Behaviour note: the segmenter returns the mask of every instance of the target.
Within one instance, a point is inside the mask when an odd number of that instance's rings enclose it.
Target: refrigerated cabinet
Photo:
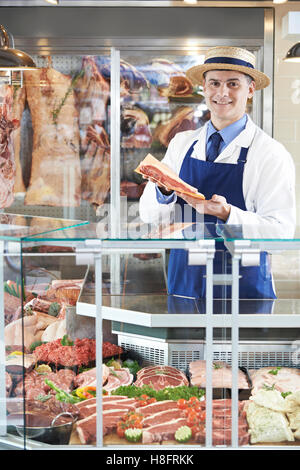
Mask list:
[[[238,298],[238,268],[240,263],[255,264],[260,250],[271,250],[275,257],[277,250],[284,257],[288,249],[298,251],[297,231],[294,239],[274,238],[274,234],[265,235],[265,239],[251,238],[235,227],[225,227],[217,238],[208,223],[199,233],[197,239],[185,239],[184,234],[179,233],[171,239],[130,239],[128,226],[120,239],[115,239],[108,234],[99,239],[99,224],[89,224],[78,226],[72,224],[71,228],[57,231],[30,234],[26,231],[15,236],[12,229],[8,234],[2,231],[2,257],[4,269],[4,281],[9,280],[11,265],[6,263],[13,258],[19,261],[19,285],[29,286],[34,284],[34,289],[41,294],[37,287],[54,286],[57,279],[80,281],[77,291],[79,295],[76,304],[67,308],[65,318],[65,333],[71,339],[87,337],[96,339],[96,376],[97,390],[101,390],[103,353],[101,345],[107,339],[122,347],[125,352],[138,359],[141,365],[172,365],[187,373],[189,362],[206,359],[206,447],[215,447],[212,432],[212,400],[215,396],[212,386],[212,365],[221,359],[232,366],[232,386],[229,397],[226,390],[220,397],[232,399],[232,448],[238,448],[238,410],[239,392],[237,387],[238,367],[253,369],[269,366],[276,371],[285,366],[298,371],[299,299],[284,299],[253,301]],[[157,266],[149,264],[144,260],[144,268],[149,274],[149,284],[144,271],[142,284],[136,283],[137,273],[132,277],[125,261],[134,255],[145,255],[162,254],[167,249],[180,247],[189,250],[191,263],[206,265],[207,295],[203,301],[170,296],[165,292],[158,292],[158,285],[151,283],[151,273],[157,273]],[[22,437],[6,429],[6,407],[11,405],[2,399],[1,420],[1,445],[32,449],[48,447],[54,448],[59,444],[40,441],[37,436],[30,435],[30,427],[23,424],[19,431]],[[215,240],[224,240],[234,261],[232,274],[214,275],[213,264]],[[102,435],[102,414],[98,412],[96,416],[96,438],[92,445],[101,448],[117,445],[125,448],[130,445],[126,440],[111,441]],[[212,299],[213,286],[218,282],[233,285],[233,298],[221,299]],[[83,448],[75,431],[68,443],[64,442],[58,445],[69,448]],[[111,266],[106,260],[113,256],[119,258],[117,265],[121,267],[117,277],[112,275]],[[103,400],[101,393],[96,396],[97,409],[102,409]],[[22,322],[29,315],[24,310],[25,301],[19,298],[19,303],[23,309]],[[5,375],[5,351],[2,349],[1,372]],[[280,443],[281,447],[297,446],[297,440]],[[113,321],[114,328],[112,332],[105,329],[106,320]],[[2,398],[7,395],[2,381]],[[11,350],[14,361],[20,355]],[[261,305],[270,312],[261,313]],[[2,339],[4,330],[4,322],[2,317]],[[161,280],[166,277],[161,272]],[[112,333],[117,336],[108,337]]]

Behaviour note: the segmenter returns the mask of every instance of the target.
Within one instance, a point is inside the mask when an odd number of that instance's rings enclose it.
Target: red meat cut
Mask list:
[[[198,193],[197,188],[190,185],[185,182],[172,170],[166,165],[158,160],[149,153],[145,158],[139,165],[135,171],[141,174],[146,177],[150,177],[156,181],[160,185],[164,186],[170,190],[172,190],[186,194],[201,199],[206,199],[201,193]]]

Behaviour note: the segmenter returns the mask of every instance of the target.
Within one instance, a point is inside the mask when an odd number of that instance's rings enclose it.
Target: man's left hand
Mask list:
[[[230,214],[231,206],[227,202],[225,197],[218,195],[214,194],[210,200],[199,200],[198,198],[194,198],[185,194],[181,193],[177,193],[177,195],[187,202],[190,205],[198,212],[204,214],[212,215],[226,222]]]

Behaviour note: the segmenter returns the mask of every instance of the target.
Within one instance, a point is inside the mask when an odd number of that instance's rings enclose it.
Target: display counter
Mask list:
[[[1,331],[4,347],[1,353],[1,373],[7,377],[6,388],[2,385],[1,396],[7,398],[1,402],[1,443],[14,448],[102,448],[119,446],[123,449],[135,445],[145,448],[168,445],[177,448],[185,441],[185,448],[219,447],[298,446],[298,403],[299,363],[298,359],[299,299],[239,299],[240,266],[256,265],[260,251],[277,252],[287,260],[286,252],[299,250],[297,237],[287,240],[270,235],[262,239],[247,237],[236,227],[220,225],[216,233],[214,224],[200,224],[193,230],[178,226],[172,231],[144,231],[142,226],[124,226],[118,239],[110,236],[101,224],[72,224],[61,230],[55,229],[7,237],[2,231],[2,279],[8,295],[19,292],[13,313],[9,313],[4,298]],[[188,249],[190,264],[206,266],[206,299],[194,299],[168,295],[166,281],[169,249]],[[223,273],[214,273],[215,250],[223,240],[228,249]],[[48,416],[62,421],[42,426],[32,426],[37,408],[41,417],[48,409]],[[123,433],[119,422],[125,422],[122,430],[133,427],[123,417],[133,411],[140,416],[133,426],[141,431]],[[232,286],[232,296],[221,298],[213,298],[214,285]],[[189,400],[191,409],[196,405],[193,423],[183,401],[184,397]],[[256,417],[261,412],[265,417],[263,432],[259,433]],[[141,396],[146,389],[153,404],[142,403]],[[30,322],[37,319],[34,330],[30,329]],[[188,430],[192,429],[192,436],[180,435]],[[63,429],[60,438],[54,433]],[[131,238],[132,233],[144,234]]]

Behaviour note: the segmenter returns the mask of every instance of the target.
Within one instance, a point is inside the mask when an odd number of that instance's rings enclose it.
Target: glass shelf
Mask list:
[[[78,227],[89,223],[87,221],[73,220],[44,217],[38,217],[14,214],[6,213],[2,213],[0,216],[0,240],[7,240],[19,242],[29,237],[42,236],[49,236],[50,232],[58,231],[59,232],[71,227]]]

